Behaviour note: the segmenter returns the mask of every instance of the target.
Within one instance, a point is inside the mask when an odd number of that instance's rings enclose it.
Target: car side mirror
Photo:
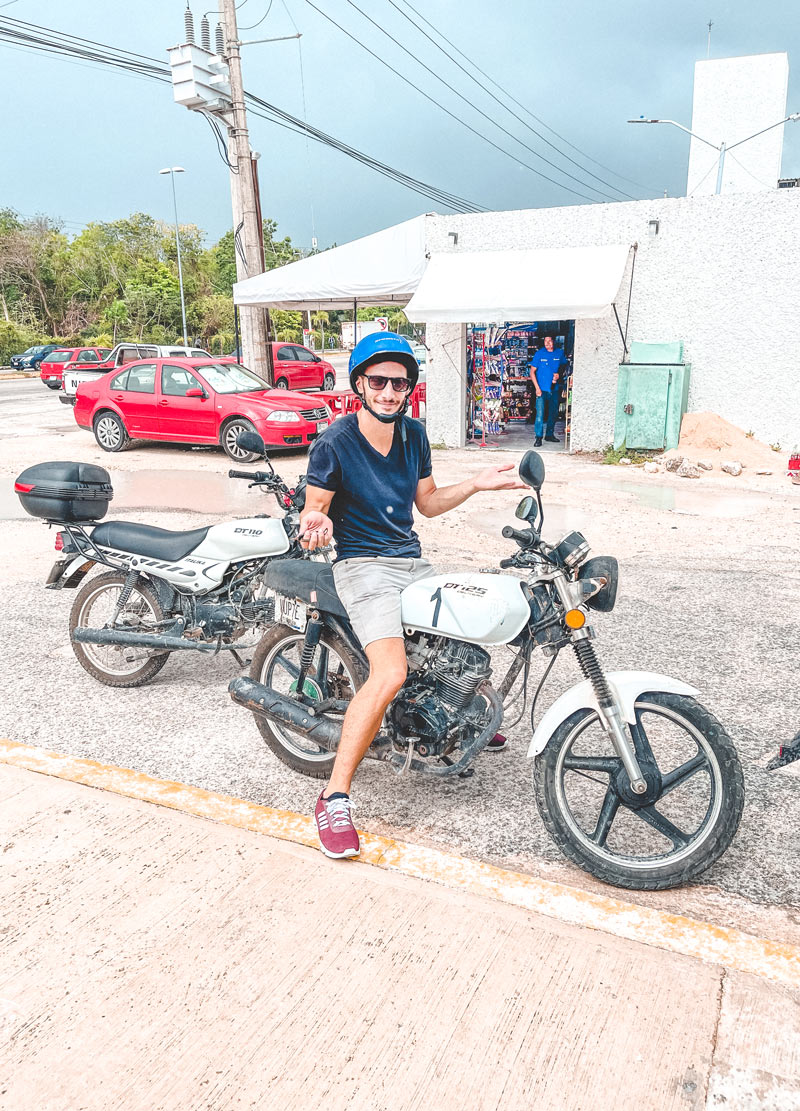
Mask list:
[[[208,395],[203,388],[197,387],[186,389],[185,396],[187,397],[206,399]]]
[[[538,491],[543,484],[545,476],[545,471],[544,462],[540,454],[532,450],[530,450],[525,453],[519,466],[519,474],[522,480],[529,486]]]
[[[236,439],[237,445],[245,451],[258,454],[266,457],[266,447],[263,439],[256,431],[244,430],[238,434]]]

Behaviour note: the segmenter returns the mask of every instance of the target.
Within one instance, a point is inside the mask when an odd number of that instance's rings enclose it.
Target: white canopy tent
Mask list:
[[[360,306],[397,304],[405,305],[419,284],[425,269],[425,215],[237,283],[233,287],[234,302],[239,305],[263,305],[270,308],[292,310],[352,309],[356,300]]]
[[[573,247],[472,252],[457,251],[432,255],[416,291],[404,311],[412,322],[495,323],[593,318],[609,313],[617,296],[630,250],[628,246],[614,245],[599,247]]]

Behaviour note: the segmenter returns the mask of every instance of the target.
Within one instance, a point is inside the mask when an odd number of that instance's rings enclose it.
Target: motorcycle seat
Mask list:
[[[347,614],[337,594],[330,563],[292,559],[290,560],[273,560],[268,564],[265,574],[265,585],[280,594],[290,597],[295,597],[332,615],[347,620]]]
[[[210,526],[187,531],[174,531],[137,523],[118,521],[100,523],[91,534],[94,543],[138,555],[167,560],[178,560],[189,554],[205,539]]]

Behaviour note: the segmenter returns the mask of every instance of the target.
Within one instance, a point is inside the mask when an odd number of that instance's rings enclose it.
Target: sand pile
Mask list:
[[[739,461],[749,470],[767,469],[776,472],[786,471],[788,452],[776,453],[768,445],[748,436],[739,428],[717,414],[710,412],[691,412],[684,415],[681,428],[679,447],[666,453],[666,458],[686,457],[693,461],[708,459],[717,468],[720,462]]]

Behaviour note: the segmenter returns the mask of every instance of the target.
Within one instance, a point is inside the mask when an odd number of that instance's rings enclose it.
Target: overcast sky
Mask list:
[[[370,25],[348,0],[313,0],[318,6],[412,83],[406,84],[301,0],[246,0],[238,6],[242,39],[286,35],[300,29],[302,40],[247,46],[242,54],[245,88],[403,172],[490,208],[504,209],[587,203],[568,188],[603,202],[590,185],[618,199],[685,193],[689,138],[671,126],[629,127],[627,118],[645,114],[691,123],[693,66],[707,55],[707,20],[712,19],[711,58],[786,50],[791,65],[787,111],[800,111],[800,29],[796,0],[612,0],[608,4],[591,0],[408,0],[471,61],[460,64],[492,89],[478,67],[508,90],[543,126],[513,104],[511,109],[581,165],[572,165],[500,106],[420,34],[396,9],[422,22],[401,0],[352,0],[392,37]],[[188,172],[177,179],[180,219],[198,224],[213,242],[231,223],[228,176],[205,120],[172,102],[170,87],[132,76],[0,44],[3,115],[0,205],[61,218],[71,234],[88,221],[117,219],[138,210],[172,220],[168,178],[157,176],[160,167],[181,164]],[[262,207],[300,247],[346,241],[426,211],[449,211],[335,152],[260,119],[251,119],[251,146],[261,152]],[[82,0],[0,0],[0,14],[166,60],[166,47],[183,42],[183,0],[131,0],[106,4]],[[783,176],[800,176],[799,121],[785,128]],[[488,121],[417,63],[417,58],[487,114]],[[512,139],[502,128],[581,181],[568,179]],[[563,184],[554,186],[519,163],[520,158]],[[456,119],[426,100],[419,89],[442,103]],[[198,30],[203,3],[191,0]],[[495,148],[460,122],[490,139]]]

